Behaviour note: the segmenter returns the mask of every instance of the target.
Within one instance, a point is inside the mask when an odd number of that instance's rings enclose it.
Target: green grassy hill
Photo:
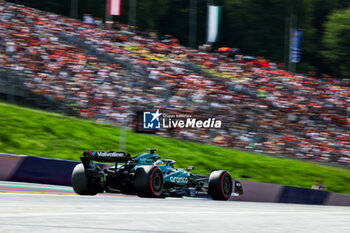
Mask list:
[[[146,148],[154,147],[158,149],[158,154],[163,158],[169,158],[177,160],[176,167],[186,167],[193,164],[197,173],[209,174],[212,169],[219,168],[228,170],[234,178],[241,178],[247,175],[249,180],[308,188],[318,179],[322,179],[330,191],[350,194],[350,170],[325,166],[313,163],[278,158],[223,148],[215,146],[186,142],[180,140],[164,138],[152,135],[137,134],[129,131],[127,138],[127,150],[132,156],[144,152]],[[111,125],[98,123],[46,112],[0,103],[0,153],[6,153],[23,154],[72,160],[78,160],[84,150],[100,150],[105,151],[118,150],[119,136],[119,129]]]

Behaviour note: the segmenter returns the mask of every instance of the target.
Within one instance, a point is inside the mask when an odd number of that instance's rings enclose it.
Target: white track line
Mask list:
[[[88,215],[151,215],[174,214],[184,214],[191,215],[195,214],[204,215],[210,215],[214,214],[225,215],[266,215],[266,214],[270,215],[274,215],[278,214],[279,215],[284,214],[282,215],[287,215],[291,213],[295,213],[296,211],[270,211],[272,212],[264,211],[251,211],[247,212],[233,211],[222,211],[218,212],[214,211],[152,211],[146,211],[142,212],[138,211],[136,212],[67,212],[57,213],[51,212],[29,213],[12,213],[0,214],[0,218],[19,217],[24,217],[47,216],[69,216],[73,215],[77,216]],[[336,211],[338,212],[327,211],[323,212],[315,211],[298,211],[296,212],[300,214],[325,215],[323,214],[330,215],[336,214],[343,215],[350,215],[350,213],[346,211],[342,212]]]

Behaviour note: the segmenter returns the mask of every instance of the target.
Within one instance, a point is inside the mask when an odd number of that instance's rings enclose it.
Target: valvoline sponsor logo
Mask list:
[[[125,156],[125,154],[121,152],[96,152],[97,156],[100,157],[118,157],[120,158]]]
[[[109,152],[105,152],[97,151],[98,152],[92,151],[90,151],[88,152],[90,156],[95,157],[120,157],[118,158],[125,157],[126,155],[126,154],[122,152],[112,152],[114,151]]]

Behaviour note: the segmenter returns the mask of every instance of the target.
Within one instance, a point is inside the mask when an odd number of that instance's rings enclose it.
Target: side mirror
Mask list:
[[[150,154],[154,154],[155,150],[156,151],[158,150],[155,148],[148,148],[145,150],[150,151]]]
[[[193,170],[194,168],[194,166],[188,166],[187,169],[187,171]]]

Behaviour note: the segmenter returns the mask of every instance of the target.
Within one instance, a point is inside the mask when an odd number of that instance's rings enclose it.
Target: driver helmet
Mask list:
[[[154,161],[154,165],[159,166],[165,166],[165,163],[161,160],[157,160],[155,163]]]

